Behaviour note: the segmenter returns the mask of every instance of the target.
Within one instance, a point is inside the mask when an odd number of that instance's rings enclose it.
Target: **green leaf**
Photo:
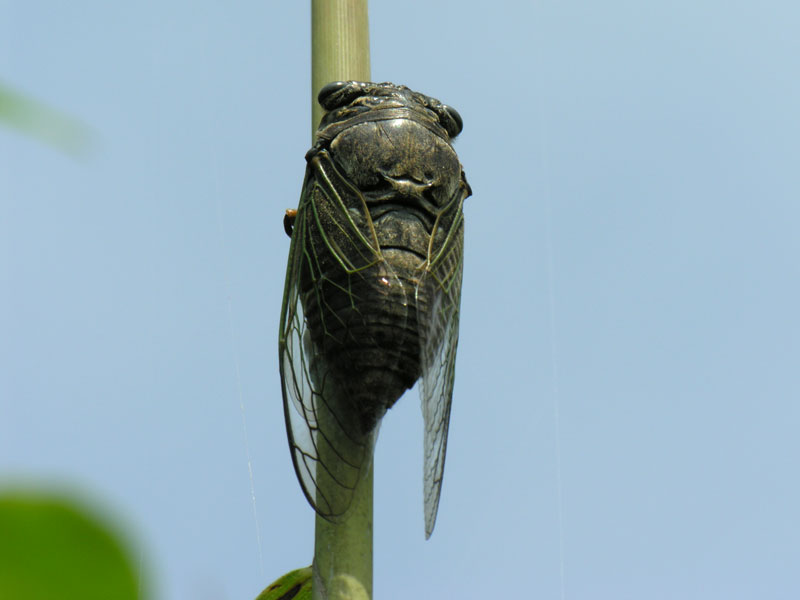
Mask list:
[[[26,97],[0,83],[0,123],[47,143],[71,154],[79,154],[84,152],[88,149],[90,136],[88,127],[78,121],[31,98]]]
[[[0,492],[0,599],[19,600],[136,600],[139,596],[137,577],[127,549],[114,531],[89,511],[60,496],[21,492]]]
[[[305,567],[285,574],[265,589],[255,600],[311,600],[312,574],[312,567]]]

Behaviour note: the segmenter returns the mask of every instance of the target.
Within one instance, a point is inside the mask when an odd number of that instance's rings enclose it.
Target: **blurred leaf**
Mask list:
[[[0,598],[11,600],[136,600],[139,594],[136,573],[127,550],[118,536],[93,514],[65,499],[45,494],[0,492]]]
[[[87,126],[68,116],[14,91],[0,83],[0,123],[36,138],[71,154],[77,154],[85,152],[89,145],[89,130]]]
[[[305,567],[285,574],[265,589],[255,600],[311,600],[312,574],[312,567]]]

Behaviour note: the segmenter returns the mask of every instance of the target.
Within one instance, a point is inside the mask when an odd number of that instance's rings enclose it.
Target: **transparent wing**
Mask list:
[[[358,307],[359,300],[350,290],[348,282],[357,280],[366,269],[382,262],[370,231],[371,223],[354,221],[354,214],[364,214],[363,199],[335,170],[324,155],[321,160],[310,161],[293,230],[285,286],[279,338],[279,359],[287,433],[294,466],[303,491],[309,502],[320,515],[332,520],[344,513],[350,505],[354,489],[371,460],[378,427],[366,432],[352,415],[357,415],[353,391],[339,374],[325,362],[322,344],[335,345],[359,324],[339,322],[335,305],[347,304]],[[358,320],[359,312],[351,309],[350,313]],[[337,275],[334,282],[330,276],[334,271]]]
[[[434,527],[438,510],[444,467],[455,371],[463,261],[463,216],[459,205],[456,221],[439,255],[434,258],[421,280],[417,295],[428,298],[429,309],[422,312],[423,318],[420,323],[422,376],[421,389],[421,400],[425,427],[424,438],[424,505],[426,538],[430,537]]]

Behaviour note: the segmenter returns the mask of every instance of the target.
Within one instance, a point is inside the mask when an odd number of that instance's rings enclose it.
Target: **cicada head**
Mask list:
[[[318,93],[318,103],[327,111],[322,121],[320,129],[333,122],[340,121],[351,113],[357,114],[372,108],[389,108],[393,106],[414,107],[418,110],[423,109],[429,112],[428,119],[442,127],[449,138],[454,138],[463,130],[463,122],[459,112],[436,99],[414,91],[405,86],[392,84],[388,82],[380,83],[349,81],[340,81],[326,84]]]

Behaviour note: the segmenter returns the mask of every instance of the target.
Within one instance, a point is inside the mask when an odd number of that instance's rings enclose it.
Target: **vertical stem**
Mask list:
[[[373,467],[370,459],[370,466],[357,486],[352,504],[343,519],[335,524],[316,515],[312,597],[316,600],[368,600],[372,597]],[[323,112],[317,101],[317,95],[322,86],[332,81],[347,80],[370,81],[370,72],[367,0],[312,0],[311,7],[312,33],[312,138]]]
[[[368,25],[367,0],[311,0],[312,40],[312,137],[322,116],[322,110],[317,101],[317,95],[322,86],[333,81],[347,80],[370,81],[369,29]]]
[[[357,485],[352,503],[343,519],[334,524],[317,515],[316,517],[312,596],[314,600],[369,600],[372,596],[373,491],[373,469],[372,462]]]

